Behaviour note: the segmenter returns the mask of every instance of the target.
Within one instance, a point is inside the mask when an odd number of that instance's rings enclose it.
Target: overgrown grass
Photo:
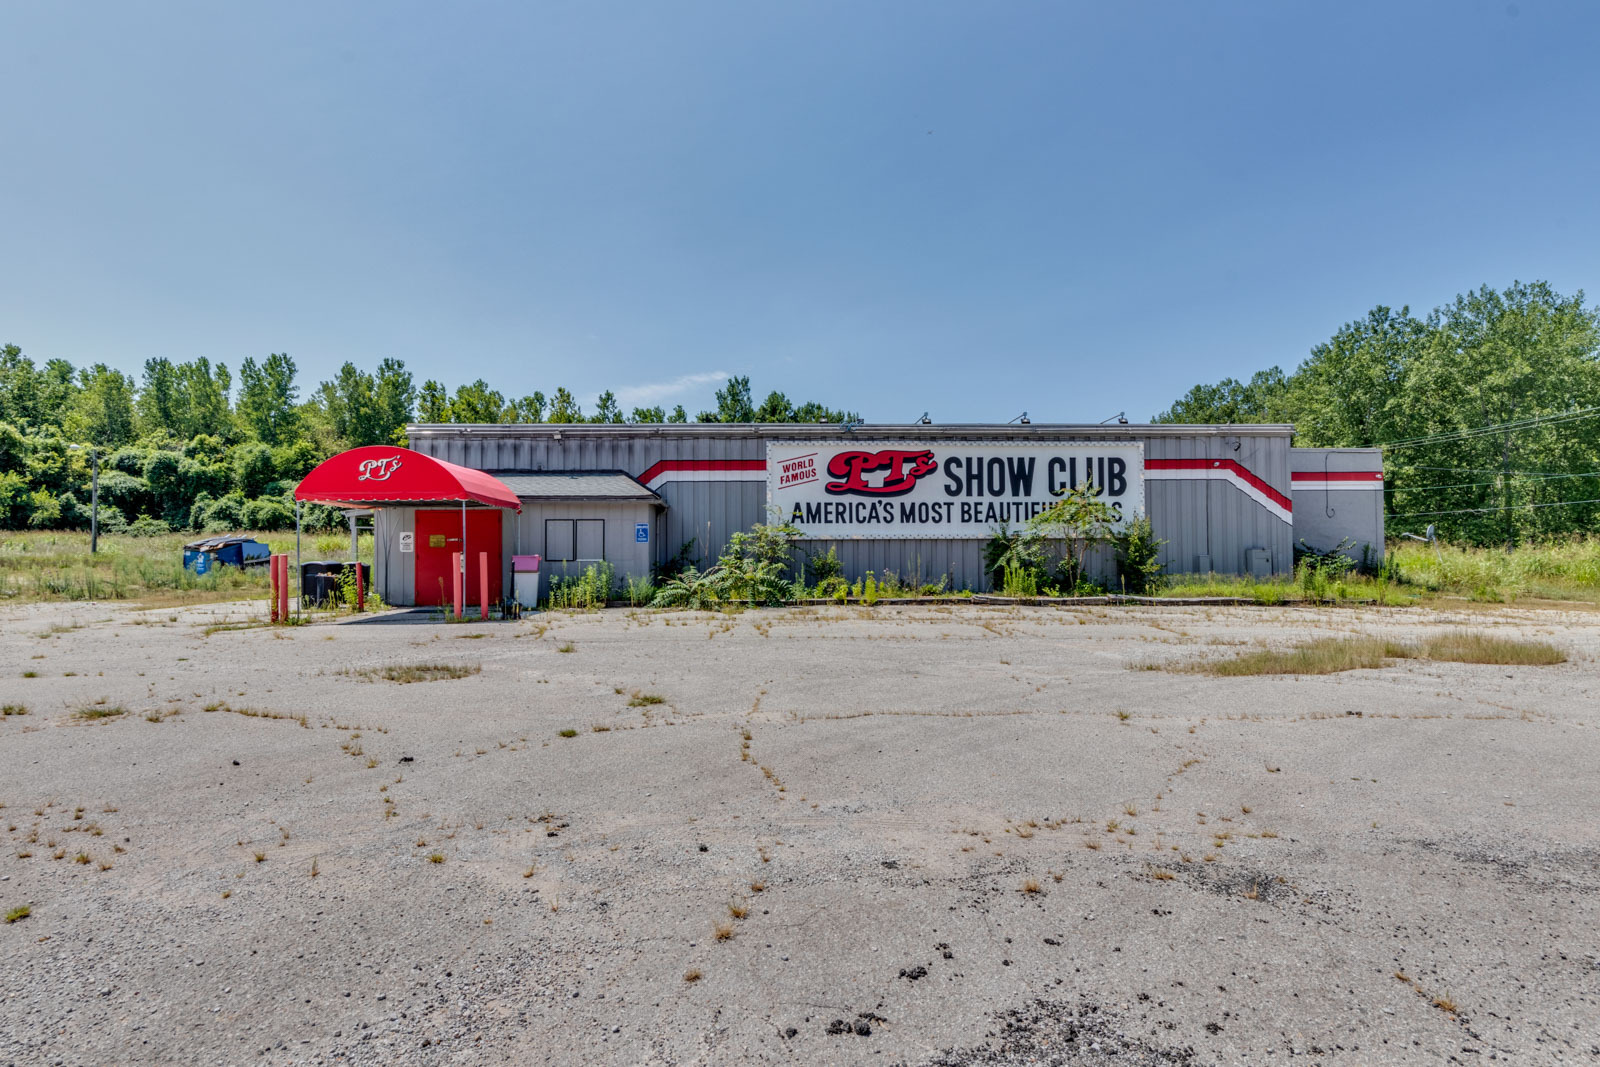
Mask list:
[[[101,534],[98,553],[90,554],[87,532],[51,531],[6,531],[0,534],[0,600],[43,601],[131,600],[169,604],[266,597],[269,584],[265,565],[245,569],[222,567],[200,576],[182,566],[183,544],[205,535],[183,532],[153,537]],[[294,553],[294,533],[240,531],[266,543],[274,553]],[[301,541],[306,559],[318,558],[319,538],[308,536]],[[361,558],[371,564],[373,548],[371,535],[362,535],[360,547]],[[343,536],[337,558],[348,556],[349,538]]]
[[[478,674],[481,670],[481,665],[423,664],[411,664],[369,668],[343,669],[340,673],[366,681],[384,680],[402,684],[440,680],[455,680]]]
[[[1420,646],[1374,637],[1322,638],[1284,650],[1266,649],[1243,652],[1233,658],[1184,663],[1169,669],[1227,677],[1271,675],[1322,675],[1352,670],[1381,668],[1392,659],[1422,658],[1441,661],[1509,665],[1551,665],[1567,661],[1565,652],[1543,641],[1530,641],[1470,631],[1453,631],[1428,638]]]
[[[1425,590],[1490,602],[1535,599],[1546,599],[1600,602],[1600,536],[1520,545],[1511,550],[1441,545],[1436,553],[1434,547],[1410,541],[1393,541],[1387,549],[1391,568],[1402,582]]]
[[[1324,638],[1286,650],[1263,649],[1244,653],[1230,659],[1208,661],[1193,665],[1192,670],[1225,677],[1292,674],[1322,675],[1350,670],[1382,667],[1386,658],[1405,654],[1410,650],[1378,638]]]
[[[96,720],[120,716],[126,714],[126,708],[120,705],[109,705],[104,699],[95,703],[78,707],[74,712],[75,717],[87,720]]]
[[[1476,631],[1457,630],[1430,638],[1422,644],[1421,654],[1431,660],[1484,664],[1536,666],[1560,664],[1568,659],[1564,651],[1546,642],[1515,639]]]
[[[1600,603],[1600,536],[1518,546],[1512,550],[1443,545],[1435,547],[1401,539],[1388,543],[1383,574],[1365,575],[1353,571],[1342,576],[1298,571],[1294,579],[1286,575],[1264,581],[1233,575],[1174,575],[1158,595],[1181,598],[1210,597],[1243,597],[1261,604],[1277,604],[1295,598],[1337,603],[1357,601],[1388,605],[1419,603],[1433,597],[1463,598],[1488,604],[1533,600],[1559,600]]]
[[[1273,605],[1282,603],[1296,592],[1289,578],[1263,581],[1238,576],[1214,574],[1198,575],[1174,575],[1156,595],[1169,598],[1240,597],[1249,599],[1259,604]]]

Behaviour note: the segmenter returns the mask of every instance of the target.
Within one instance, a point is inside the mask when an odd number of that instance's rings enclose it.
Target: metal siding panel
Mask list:
[[[415,531],[415,509],[402,507],[378,509],[375,514],[375,561],[378,565],[374,583],[385,602],[397,606],[408,606],[414,604],[415,553],[402,553],[399,549],[399,534]]]
[[[764,459],[768,440],[830,438],[838,432],[829,427],[799,426],[761,431],[717,427],[652,430],[619,427],[616,437],[591,426],[553,441],[550,427],[529,427],[524,437],[516,430],[425,434],[412,443],[418,451],[468,465],[531,470],[620,469],[636,476],[661,459]],[[1208,551],[1219,571],[1241,572],[1245,547],[1260,546],[1272,552],[1275,569],[1286,570],[1292,549],[1292,529],[1229,483],[1198,480],[1163,480],[1145,483],[1147,511],[1161,539],[1163,563],[1171,573],[1190,570],[1194,556]],[[987,427],[955,430],[970,440],[1132,440],[1142,442],[1147,458],[1216,458],[1233,454],[1231,441],[1240,441],[1239,459],[1274,487],[1288,492],[1289,438],[1282,433],[1235,433],[1214,429],[1144,434],[1136,430],[1109,433],[1098,427],[1020,428]],[[657,520],[655,544],[642,554],[649,560],[666,559],[692,537],[703,565],[711,563],[733,533],[765,518],[765,485],[758,482],[668,482],[657,490],[669,507]],[[948,572],[956,584],[982,589],[981,540],[875,541],[837,543],[840,557],[852,579],[868,570],[896,572],[909,581],[916,577],[919,561],[924,577]],[[928,430],[928,440],[949,440],[952,435]]]
[[[1294,537],[1319,550],[1328,551],[1347,538],[1355,543],[1352,550],[1359,561],[1364,547],[1368,563],[1375,563],[1382,559],[1385,534],[1382,493],[1371,489],[1332,490],[1306,487],[1294,494],[1296,521]],[[1336,449],[1296,448],[1289,451],[1289,464],[1292,471],[1312,473],[1363,471],[1382,472],[1382,453],[1376,449]]]

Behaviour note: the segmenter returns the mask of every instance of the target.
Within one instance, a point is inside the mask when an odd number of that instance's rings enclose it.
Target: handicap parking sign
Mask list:
[[[635,530],[635,537],[636,543],[649,543],[649,523],[644,522],[636,523]]]

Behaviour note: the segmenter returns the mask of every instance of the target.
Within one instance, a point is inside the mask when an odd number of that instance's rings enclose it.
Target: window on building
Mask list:
[[[577,559],[585,561],[599,561],[605,559],[604,542],[604,519],[583,519],[575,521],[576,528],[575,532]]]
[[[604,519],[546,519],[545,524],[545,549],[544,558],[552,562],[600,561],[605,559],[604,542]]]
[[[572,561],[576,558],[575,549],[576,541],[574,520],[564,520],[546,519],[545,524],[545,559],[554,562]]]

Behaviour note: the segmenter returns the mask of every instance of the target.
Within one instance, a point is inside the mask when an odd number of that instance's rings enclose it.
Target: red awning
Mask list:
[[[520,511],[519,499],[503,482],[481,471],[453,464],[404,448],[393,446],[364,446],[335,455],[314,468],[298,485],[293,496],[299,501],[348,506],[394,506],[465,502]]]

